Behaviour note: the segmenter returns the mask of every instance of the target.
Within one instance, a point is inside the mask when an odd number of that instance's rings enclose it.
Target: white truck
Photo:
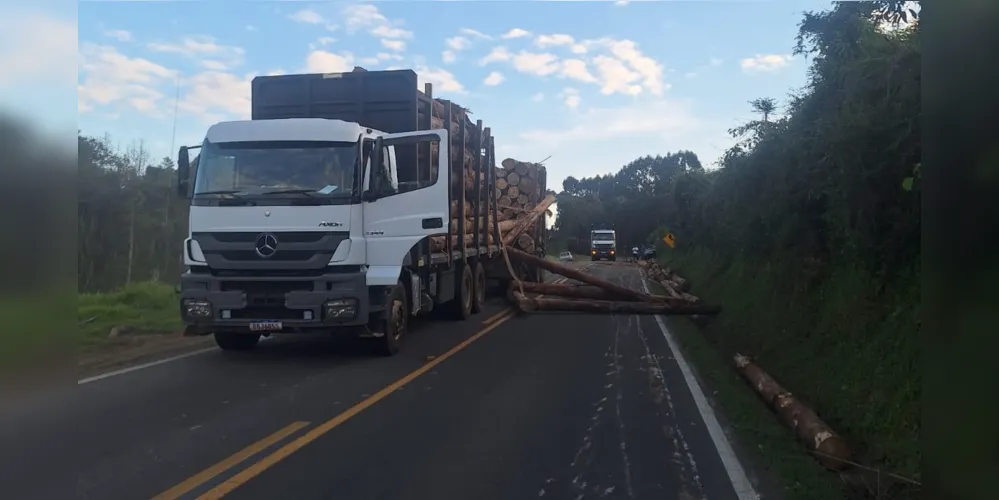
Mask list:
[[[606,259],[612,261],[616,261],[617,254],[616,243],[616,231],[607,229],[596,229],[591,231],[590,246],[591,260],[596,261],[602,259]]]
[[[222,350],[243,350],[255,347],[262,335],[296,332],[350,332],[369,339],[380,354],[391,355],[399,351],[410,317],[445,306],[456,319],[466,319],[484,306],[487,279],[505,281],[511,278],[495,244],[489,244],[475,216],[475,229],[467,236],[464,223],[451,232],[452,219],[465,222],[467,206],[479,214],[496,210],[494,139],[480,120],[472,125],[466,112],[448,101],[434,100],[430,84],[420,93],[413,70],[256,77],[252,83],[252,119],[211,125],[201,146],[181,147],[178,155],[179,195],[190,200],[189,236],[184,243],[185,270],[180,281],[180,310],[188,335],[213,335]],[[462,169],[467,147],[472,149],[476,181],[486,186],[469,198],[462,184]],[[520,267],[521,280],[540,281],[541,270]],[[547,241],[544,219],[537,224],[537,242]],[[431,247],[431,236],[447,239],[442,248]],[[494,219],[487,230],[499,241],[499,229]],[[200,155],[191,161],[188,151],[200,147]],[[537,250],[544,256],[544,243]]]

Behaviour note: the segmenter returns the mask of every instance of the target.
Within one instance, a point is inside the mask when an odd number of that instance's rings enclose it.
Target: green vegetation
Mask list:
[[[160,283],[145,282],[127,286],[114,292],[97,294],[80,294],[78,298],[78,320],[81,324],[78,329],[78,343],[84,347],[98,344],[106,340],[111,329],[115,327],[130,327],[135,334],[179,332],[182,328],[177,297],[172,286]]]
[[[674,321],[681,341],[718,392],[719,401],[742,436],[743,448],[756,450],[792,498],[842,498],[841,481],[812,461],[787,431],[779,432],[770,413],[731,369],[731,355],[737,351],[753,357],[782,384],[809,404],[852,444],[860,463],[919,480],[920,369],[916,353],[920,327],[920,109],[921,35],[916,16],[899,1],[834,3],[830,11],[804,14],[795,45],[796,54],[810,56],[809,84],[782,104],[768,97],[748,103],[761,117],[729,131],[739,142],[725,153],[716,169],[705,169],[692,151],[636,159],[615,174],[564,181],[553,238],[577,252],[586,243],[590,224],[613,224],[624,246],[641,241],[656,243],[661,259],[691,281],[696,295],[723,306],[724,312],[702,330],[685,321]],[[659,242],[667,227],[678,239],[675,252]]]

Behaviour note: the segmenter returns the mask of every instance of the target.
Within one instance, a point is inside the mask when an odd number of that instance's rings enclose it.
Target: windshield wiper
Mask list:
[[[256,203],[237,193],[241,193],[243,191],[235,190],[217,190],[215,191],[208,191],[195,193],[195,196],[208,195],[228,196],[230,200],[237,200],[245,204],[252,205],[256,205]]]
[[[312,189],[281,189],[279,190],[275,190],[267,191],[260,193],[261,195],[282,194],[302,194],[311,197],[316,197],[317,190]]]

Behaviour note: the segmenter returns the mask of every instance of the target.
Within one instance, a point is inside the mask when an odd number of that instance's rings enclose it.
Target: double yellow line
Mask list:
[[[211,500],[223,497],[308,444],[314,441],[432,369],[496,328],[514,315],[513,310],[508,308],[484,320],[481,330],[443,354],[438,356],[402,378],[390,384],[364,400],[262,458],[200,496],[197,500]],[[166,491],[154,497],[153,500],[172,500],[181,497],[220,475],[275,445],[304,428],[309,426],[311,422],[297,421],[250,445],[231,456],[187,479]]]

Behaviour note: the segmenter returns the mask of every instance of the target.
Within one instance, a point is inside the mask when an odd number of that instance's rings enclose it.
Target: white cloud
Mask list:
[[[484,40],[491,40],[493,37],[485,34],[476,30],[468,28],[461,28],[459,31],[460,33],[465,35]]]
[[[697,77],[697,73],[695,72],[689,72],[685,74],[684,77],[688,79],[692,79]]]
[[[512,56],[505,47],[499,46],[492,49],[490,53],[479,61],[479,65],[487,65],[493,62],[501,62],[511,60]]]
[[[521,132],[520,137],[526,141],[545,144],[548,148],[575,142],[588,142],[613,139],[623,137],[653,137],[666,138],[686,135],[693,136],[703,131],[703,125],[691,112],[687,103],[681,102],[660,100],[637,102],[627,107],[590,109],[578,115],[573,121],[574,126],[564,130],[550,129],[538,129]]]
[[[546,53],[531,53],[522,51],[512,58],[512,63],[515,69],[520,72],[540,76],[547,76],[559,71],[558,58],[552,54]]]
[[[575,44],[569,49],[575,54],[586,54],[588,50],[586,46],[583,44]]]
[[[530,32],[519,28],[515,28],[510,30],[506,33],[500,36],[503,39],[513,39],[527,37],[531,36]]]
[[[168,43],[156,42],[146,45],[151,51],[165,53],[172,53],[195,59],[210,58],[219,64],[231,67],[241,65],[246,51],[240,47],[217,44],[213,37],[201,35],[184,37],[179,43]]]
[[[381,39],[380,42],[383,47],[390,50],[397,51],[404,51],[406,47],[406,42],[401,40]]]
[[[471,46],[471,41],[467,38],[459,36],[457,37],[453,37],[446,39],[445,43],[450,50],[457,51],[465,50]]]
[[[332,44],[336,42],[336,39],[335,39],[331,37],[321,37],[316,41],[322,46],[327,46]]]
[[[400,28],[402,21],[391,21],[382,14],[375,5],[367,4],[356,4],[343,7],[343,15],[346,22],[348,32],[355,32],[359,30],[366,30],[370,35],[381,39],[383,46],[389,48],[385,40],[411,39],[413,35],[410,31]],[[403,42],[402,49],[391,49],[394,50],[404,50],[405,45]],[[389,45],[400,46],[397,42]]]
[[[502,74],[496,71],[492,71],[483,81],[483,83],[488,86],[494,86],[498,85],[504,81],[504,78]]]
[[[567,59],[562,62],[562,66],[560,72],[560,76],[576,80],[587,83],[596,83],[597,79],[588,70],[586,64],[583,60],[575,59]]]
[[[414,69],[418,76],[418,88],[422,90],[425,83],[431,83],[434,88],[435,96],[438,91],[447,92],[457,94],[463,94],[467,93],[462,84],[457,81],[453,74],[443,69],[426,67],[418,64]]]
[[[207,71],[183,80],[182,85],[184,92],[179,104],[179,108],[200,117],[204,122],[215,122],[230,118],[241,119],[247,119],[250,115],[250,93],[252,74],[241,77],[232,74],[216,71]]]
[[[158,89],[175,83],[176,73],[172,70],[142,58],[130,58],[121,54],[114,47],[85,43],[80,46],[79,57],[79,68],[81,83],[78,84],[78,109],[83,112],[113,105],[116,108],[129,107],[148,114],[155,114],[157,102],[165,95]]]
[[[601,93],[605,95],[610,95],[616,93],[620,93],[633,96],[642,93],[642,87],[634,82],[639,80],[641,76],[637,72],[630,70],[621,60],[606,56],[597,56],[593,60],[598,72],[600,76],[599,83],[601,87]]]
[[[559,95],[564,101],[565,106],[573,110],[578,109],[581,99],[578,90],[573,88],[565,88],[561,94]]]
[[[627,5],[630,3],[629,0],[616,0],[614,4],[616,6],[622,6],[622,7]]]
[[[403,57],[398,54],[382,53],[378,53],[376,56],[378,60],[384,61],[391,60],[398,61],[402,61]]]
[[[352,55],[348,53],[340,55],[325,51],[319,50],[309,53],[306,59],[306,71],[310,73],[339,73],[352,71],[354,66],[354,59]]]
[[[104,32],[104,35],[108,37],[113,38],[121,42],[128,42],[134,40],[131,32],[124,30],[108,30]]]
[[[641,76],[642,86],[645,90],[656,96],[661,96],[664,90],[669,88],[662,82],[663,66],[651,58],[644,55],[638,48],[636,43],[630,40],[601,39],[600,43],[606,46],[616,58],[627,63],[629,67]]]
[[[70,81],[70,73],[75,71],[74,65],[66,63],[77,59],[78,30],[76,20],[69,21],[53,18],[44,14],[18,12],[16,16],[11,12],[7,12],[5,16],[0,16],[0,66],[0,88],[13,82],[33,81],[35,77],[50,77],[55,80]],[[12,50],[16,46],[29,47],[31,50]]]
[[[324,24],[326,21],[324,17],[312,10],[304,9],[296,12],[288,16],[288,18],[294,21],[307,24]]]
[[[543,93],[538,93],[533,96],[532,97],[532,101],[537,102],[541,102],[543,101],[545,97]]]
[[[413,36],[412,32],[399,28],[393,27],[386,25],[380,25],[370,30],[370,34],[378,38],[397,39],[409,39]]]
[[[287,17],[292,20],[299,23],[322,26],[331,31],[336,30],[337,26],[333,23],[315,11],[310,9],[302,9]]]
[[[249,32],[257,31],[257,28],[253,25],[246,25],[245,28],[246,31],[251,31]]]
[[[456,58],[455,52],[450,50],[446,50],[442,52],[441,57],[442,61],[446,64],[449,64],[455,62]]]
[[[740,65],[743,71],[747,73],[773,72],[785,67],[792,61],[792,55],[769,54],[765,55],[757,54],[755,57],[742,59]]]
[[[535,43],[538,47],[545,48],[555,46],[571,46],[575,44],[575,40],[572,36],[564,34],[556,34],[552,35],[540,35],[535,39]]]
[[[201,60],[201,66],[208,70],[219,71],[224,71],[228,68],[226,65],[217,61],[211,60]]]
[[[709,65],[713,67],[715,67],[720,66],[723,62],[723,60],[719,58],[712,57],[709,61]]]

